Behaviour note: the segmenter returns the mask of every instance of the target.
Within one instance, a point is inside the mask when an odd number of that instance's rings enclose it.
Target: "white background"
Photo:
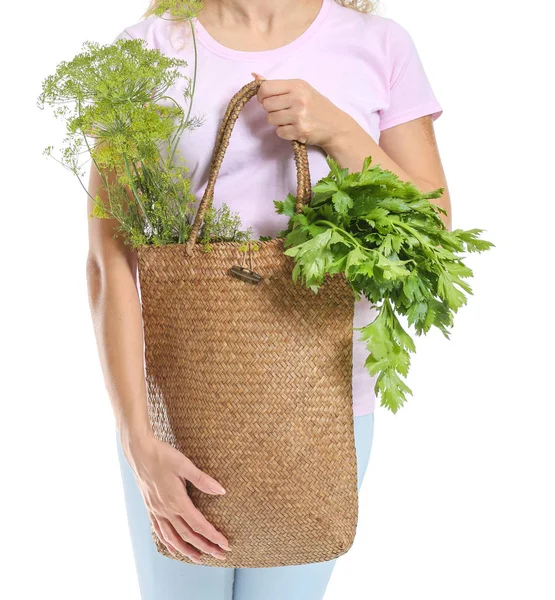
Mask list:
[[[444,113],[435,127],[452,197],[454,228],[482,227],[495,249],[466,259],[474,270],[473,295],[456,316],[451,341],[436,333],[419,339],[408,382],[415,394],[396,415],[377,407],[373,450],[360,498],[359,528],[353,549],[338,561],[325,600],[404,600],[415,597],[430,600],[492,600],[555,599],[553,490],[555,410],[553,379],[553,252],[548,240],[553,231],[554,98],[551,88],[554,60],[551,3],[491,0],[471,3],[436,0],[384,0],[378,13],[394,18],[411,32]],[[35,106],[41,82],[61,60],[71,60],[86,39],[108,44],[121,29],[139,20],[147,4],[129,0],[27,2],[4,12],[2,27],[2,250],[1,304],[2,326],[2,526],[0,596],[10,600],[52,597],[58,600],[139,599],[116,453],[113,418],[99,366],[88,303],[85,274],[87,243],[86,196],[74,176],[40,152],[60,139],[61,122]]]

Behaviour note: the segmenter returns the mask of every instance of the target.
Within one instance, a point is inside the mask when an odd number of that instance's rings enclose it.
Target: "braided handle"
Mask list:
[[[192,255],[194,245],[198,240],[200,228],[205,214],[212,204],[215,184],[229,141],[232,130],[242,108],[258,91],[262,80],[255,80],[245,85],[233,96],[228,105],[217,136],[214,148],[207,185],[196,214],[188,239],[185,244],[186,255]],[[303,204],[308,203],[311,197],[311,185],[307,150],[305,144],[292,139],[293,150],[297,173],[297,186],[296,209],[299,214]]]

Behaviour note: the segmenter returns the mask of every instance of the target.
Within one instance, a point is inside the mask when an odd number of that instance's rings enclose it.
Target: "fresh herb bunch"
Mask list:
[[[358,300],[363,294],[378,310],[377,317],[367,326],[356,328],[370,353],[364,364],[371,376],[378,374],[374,390],[381,398],[381,405],[396,413],[412,392],[402,378],[408,375],[411,352],[416,352],[413,340],[400,323],[397,315],[404,315],[419,336],[435,326],[448,338],[454,315],[466,301],[466,294],[472,294],[472,290],[466,279],[474,274],[461,258],[463,252],[482,252],[495,245],[478,237],[482,229],[448,231],[440,216],[445,210],[429,200],[441,197],[443,188],[423,194],[412,182],[401,181],[397,175],[378,166],[371,166],[371,156],[366,157],[361,172],[350,173],[328,155],[329,174],[313,186],[312,200],[297,215],[294,196],[290,193],[284,201],[274,201],[277,212],[290,217],[288,228],[277,235],[284,238],[285,254],[296,259],[292,275],[295,281],[300,280],[316,293],[328,274],[344,273]]]
[[[148,10],[146,14],[152,14],[161,17],[163,16],[165,12],[169,12],[172,17],[176,18],[167,20],[189,20],[197,16],[199,11],[204,7],[204,2],[201,0],[159,0],[154,8]]]
[[[195,197],[192,193],[190,179],[185,176],[187,168],[177,148],[182,132],[202,126],[202,118],[190,117],[197,71],[196,46],[194,75],[192,79],[183,75],[179,69],[188,63],[181,59],[170,58],[157,49],[148,49],[145,39],[119,39],[112,44],[102,46],[93,42],[84,42],[82,51],[69,62],[61,62],[54,73],[44,80],[37,104],[42,110],[48,103],[54,110],[55,116],[65,121],[67,133],[59,162],[76,175],[80,183],[94,203],[91,217],[116,219],[127,243],[134,247],[144,244],[160,245],[186,242],[193,222]],[[208,240],[214,237],[222,239],[225,232],[232,239],[241,238],[240,220],[224,210],[221,215],[214,215],[204,228],[205,247],[209,249]],[[80,179],[84,175],[82,155],[88,154],[99,172],[106,190],[107,202],[91,195]],[[168,0],[161,2],[157,12],[169,10],[176,20],[188,19],[194,39],[194,29],[191,20],[202,6],[202,2],[183,3]],[[183,91],[184,105],[188,105],[187,115],[181,104],[166,92],[181,79],[185,81]],[[48,146],[43,153],[52,157],[53,146]]]
[[[206,210],[200,230],[199,235],[199,239],[204,245],[205,252],[211,250],[210,243],[223,241],[234,242],[245,242],[253,240],[253,231],[251,226],[245,231],[241,230],[241,220],[238,214],[231,212],[228,206],[224,203],[217,209],[211,207]]]
[[[160,102],[167,97],[166,92],[181,76],[177,68],[187,65],[185,61],[169,58],[158,50],[148,49],[144,39],[121,39],[112,44],[102,46],[94,42],[84,42],[84,50],[68,62],[59,63],[55,73],[44,80],[38,106],[49,104],[55,109],[55,116],[65,119],[67,133],[60,163],[80,178],[84,175],[81,155],[88,153],[103,179],[109,201],[105,204],[98,195],[92,198],[96,205],[91,216],[117,219],[127,242],[134,246],[147,243],[162,244],[174,240],[185,240],[187,231],[187,208],[195,199],[190,192],[190,181],[182,176],[183,167],[173,161],[179,136],[185,128],[192,128],[201,124],[193,120],[185,122],[183,109],[176,103],[164,107]],[[43,152],[52,157],[52,145]],[[108,178],[108,172],[116,173],[112,182]],[[168,149],[167,156],[163,155],[164,144]]]

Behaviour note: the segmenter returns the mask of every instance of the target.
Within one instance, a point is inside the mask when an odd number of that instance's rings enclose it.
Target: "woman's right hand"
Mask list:
[[[158,537],[172,555],[176,556],[176,549],[198,564],[202,564],[199,550],[220,559],[224,560],[226,555],[224,550],[230,550],[228,541],[202,514],[193,504],[187,492],[185,480],[189,481],[198,489],[209,494],[221,494],[226,492],[216,480],[196,467],[189,458],[169,444],[151,436],[132,441],[128,438],[122,443],[125,456],[133,470],[148,511],[150,519]]]

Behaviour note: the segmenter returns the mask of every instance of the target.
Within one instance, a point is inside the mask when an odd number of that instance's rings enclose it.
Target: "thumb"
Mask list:
[[[261,75],[257,73],[253,72],[250,74],[254,76],[256,80],[265,80],[265,78]]]
[[[209,494],[225,494],[225,489],[213,478],[194,465],[194,464],[188,457],[186,460],[184,472],[184,477],[194,485],[199,490]]]

